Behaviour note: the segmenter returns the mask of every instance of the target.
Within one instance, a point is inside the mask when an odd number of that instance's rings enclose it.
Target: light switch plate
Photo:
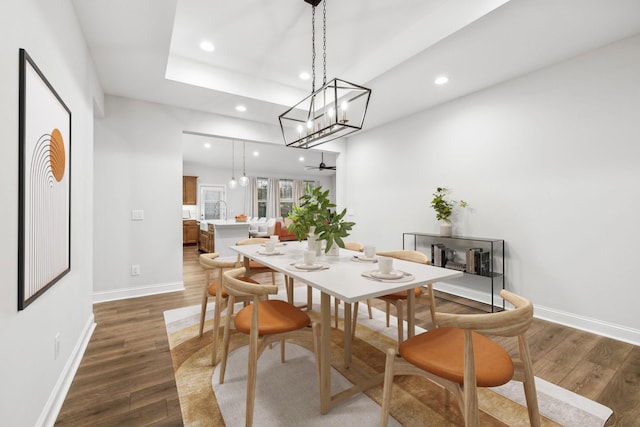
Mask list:
[[[131,215],[131,219],[134,220],[144,220],[144,210],[132,210]]]

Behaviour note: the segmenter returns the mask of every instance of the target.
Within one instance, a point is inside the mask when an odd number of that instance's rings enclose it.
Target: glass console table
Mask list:
[[[430,256],[432,265],[440,266],[464,272],[464,278],[489,284],[491,288],[490,303],[492,312],[496,310],[495,299],[499,297],[500,290],[505,288],[505,244],[503,239],[482,238],[462,236],[442,236],[438,234],[433,234],[417,232],[404,232],[403,237],[403,249],[411,249],[422,252]],[[504,311],[504,299],[501,304]]]

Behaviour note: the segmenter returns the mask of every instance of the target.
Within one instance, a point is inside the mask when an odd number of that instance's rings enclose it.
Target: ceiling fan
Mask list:
[[[317,166],[312,166],[308,165],[306,166],[306,170],[316,169],[319,170],[336,170],[336,166],[327,166],[324,162],[324,154],[325,153],[321,152],[321,163]]]

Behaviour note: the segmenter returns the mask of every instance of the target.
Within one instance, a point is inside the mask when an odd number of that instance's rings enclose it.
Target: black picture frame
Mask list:
[[[71,111],[32,59],[24,49],[19,49],[19,184],[18,269],[18,310],[22,310],[43,294],[71,270]]]

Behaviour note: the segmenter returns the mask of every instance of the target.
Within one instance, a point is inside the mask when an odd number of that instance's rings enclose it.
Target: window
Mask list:
[[[200,206],[201,212],[200,218],[204,220],[226,219],[227,209],[225,198],[225,186],[214,186],[202,185],[200,188],[200,200],[203,201]]]
[[[292,209],[293,203],[293,180],[279,180],[280,211],[280,216],[284,217],[288,216]]]
[[[258,217],[266,217],[267,208],[267,204],[268,180],[265,178],[257,178],[256,183],[257,196],[258,206]]]

